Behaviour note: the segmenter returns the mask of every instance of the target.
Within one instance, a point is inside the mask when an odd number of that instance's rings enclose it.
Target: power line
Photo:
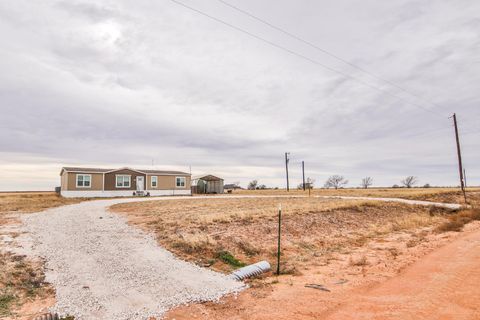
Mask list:
[[[423,97],[417,94],[411,92],[391,81],[383,78],[341,57],[332,52],[322,48],[317,45],[294,34],[269,22],[245,10],[231,4],[223,0],[216,0],[227,6],[252,18],[278,31],[291,37],[327,55],[352,67],[376,79],[384,82],[410,95],[415,97],[420,100],[429,104],[436,107],[441,107],[433,102],[427,100]],[[443,115],[433,110],[429,110],[443,117]]]
[[[445,119],[442,115],[434,111],[424,107],[418,104],[404,99],[390,92],[386,91],[371,84],[363,80],[337,70],[315,60],[309,57],[266,39],[251,32],[234,25],[228,22],[213,16],[193,7],[176,0],[169,0],[190,10],[209,18],[215,21],[223,24],[231,28],[248,35],[256,39],[266,43],[273,47],[287,52],[293,55],[308,61],[312,63],[322,67],[330,71],[341,75],[345,77],[361,83],[366,86],[383,93],[391,96],[406,103]]]

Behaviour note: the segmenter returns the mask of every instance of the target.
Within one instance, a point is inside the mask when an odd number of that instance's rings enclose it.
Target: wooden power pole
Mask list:
[[[461,153],[460,142],[459,138],[457,120],[456,115],[454,112],[453,117],[454,124],[456,139],[457,151],[459,170],[460,182],[461,188],[464,196],[465,204],[467,201],[464,179],[464,173],[463,169]]]
[[[286,174],[287,190],[288,192],[289,190],[289,178],[288,165],[289,159],[288,157],[289,153],[287,152],[285,152],[285,158]]]
[[[303,186],[303,191],[305,191],[306,190],[305,179],[304,165],[304,161],[302,161],[302,170]]]

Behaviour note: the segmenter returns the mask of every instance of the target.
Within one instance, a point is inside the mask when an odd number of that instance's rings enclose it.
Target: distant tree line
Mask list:
[[[328,189],[331,188],[338,189],[344,188],[350,182],[344,176],[340,175],[331,175],[325,182],[323,186]],[[393,185],[392,188],[403,188],[401,187],[411,188],[418,184],[419,180],[416,176],[408,176],[400,181],[400,185],[396,184]],[[253,180],[249,182],[247,189],[250,190],[259,190],[270,189],[264,184],[259,184],[257,180]],[[369,176],[362,178],[360,183],[360,187],[366,189],[373,185],[373,178]],[[305,189],[314,189],[315,180],[307,177],[305,184]],[[297,189],[303,189],[303,182],[297,185]],[[422,187],[427,188],[432,187],[427,183]],[[279,189],[277,187],[273,189]]]

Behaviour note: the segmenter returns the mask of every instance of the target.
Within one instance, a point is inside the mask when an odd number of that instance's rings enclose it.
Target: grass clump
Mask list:
[[[260,250],[249,243],[245,241],[239,241],[237,245],[246,255],[250,257],[258,255],[261,251]]]
[[[476,220],[480,220],[480,209],[471,209],[467,210],[461,211],[458,214],[450,216],[448,220],[437,227],[437,232],[447,232],[451,231],[455,232],[459,232],[463,229],[464,225]]]
[[[246,266],[246,264],[240,261],[231,254],[230,252],[226,251],[221,251],[217,253],[217,258],[221,260],[225,263],[233,267],[235,267],[237,268]]]
[[[15,296],[11,295],[13,294],[6,293],[4,293],[0,295],[0,315],[1,317],[5,316],[10,315],[10,307],[11,303],[15,300]]]
[[[362,256],[358,258],[354,258],[350,257],[349,264],[351,266],[364,266],[368,265],[368,261],[366,257],[367,256]]]

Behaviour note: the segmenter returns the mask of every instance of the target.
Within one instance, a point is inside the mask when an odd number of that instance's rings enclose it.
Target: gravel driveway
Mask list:
[[[62,315],[74,315],[76,319],[107,319],[111,320],[134,319],[147,319],[151,316],[160,316],[169,309],[178,305],[196,301],[209,301],[216,300],[226,294],[241,291],[245,284],[230,279],[223,275],[177,259],[172,254],[158,246],[154,238],[138,229],[128,225],[122,217],[107,212],[106,208],[112,204],[140,200],[138,199],[90,201],[62,207],[24,216],[24,231],[28,232],[34,254],[46,259],[46,280],[55,286],[57,303],[52,310]]]

